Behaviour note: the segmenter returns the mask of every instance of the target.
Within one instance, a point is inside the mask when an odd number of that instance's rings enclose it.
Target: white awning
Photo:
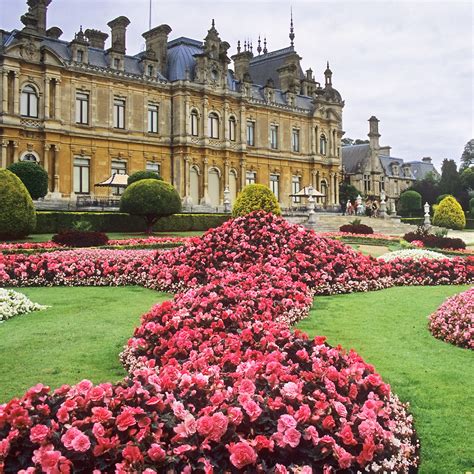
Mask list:
[[[293,197],[310,197],[310,186],[306,186],[296,193],[291,194],[288,196]],[[325,195],[318,191],[314,188],[312,188],[312,193],[311,195],[314,197],[324,197]]]
[[[114,173],[107,179],[97,184],[95,184],[95,186],[102,187],[125,187],[129,184],[127,184],[128,176],[127,174],[120,174]]]

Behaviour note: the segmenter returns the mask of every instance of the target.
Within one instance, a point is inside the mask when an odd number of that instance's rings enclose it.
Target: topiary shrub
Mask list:
[[[0,239],[15,239],[25,237],[34,230],[36,223],[36,216],[35,209],[30,194],[18,176],[6,169],[0,169]]]
[[[470,216],[474,216],[474,197],[470,199],[469,204],[469,210]]]
[[[177,213],[181,211],[181,199],[175,188],[170,184],[160,180],[154,179],[143,179],[133,183],[126,188],[121,198],[120,207],[120,211],[133,215],[141,216],[145,219],[147,235],[151,235],[153,226],[161,217],[169,216]]]
[[[72,229],[63,231],[57,234],[53,235],[52,240],[55,243],[69,247],[93,247],[106,245],[108,242],[108,237],[105,233]]]
[[[259,184],[249,184],[239,194],[233,206],[232,215],[235,217],[246,215],[254,211],[262,210],[277,215],[281,215],[281,210],[276,197],[273,193],[267,186]]]
[[[446,196],[436,208],[433,218],[433,225],[444,227],[451,229],[460,230],[466,226],[466,222],[465,215],[461,206],[453,196]]]
[[[407,216],[412,217],[413,214],[418,214],[422,207],[422,199],[421,194],[417,192],[412,190],[404,191],[400,196],[399,207],[399,211],[401,216]]]
[[[10,165],[8,168],[11,172],[18,176],[25,186],[30,194],[32,199],[36,200],[45,196],[48,191],[48,175],[44,168],[36,163],[30,162],[17,162]]]
[[[373,230],[371,227],[364,224],[345,224],[347,225],[342,225],[339,229],[340,232],[350,233],[357,234],[373,234]]]
[[[141,170],[143,171],[138,171],[130,175],[127,180],[127,184],[130,185],[140,180],[147,179],[153,179],[162,180],[162,179],[159,175],[159,174],[153,171]]]

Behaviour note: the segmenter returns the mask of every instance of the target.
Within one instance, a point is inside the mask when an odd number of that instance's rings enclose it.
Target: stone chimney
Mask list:
[[[250,61],[253,57],[253,53],[248,50],[240,52],[240,42],[239,40],[238,53],[230,58],[234,61],[234,71],[236,80],[243,81],[245,75],[249,74],[250,65]]]
[[[162,24],[142,34],[142,35],[146,42],[146,52],[153,52],[158,62],[158,70],[162,75],[166,76],[167,64],[167,51],[168,35],[172,30],[170,26],[165,24]]]
[[[63,32],[59,27],[50,27],[46,32],[46,36],[50,38],[57,39],[58,39],[62,36]]]
[[[38,34],[42,36],[46,35],[47,19],[47,9],[52,0],[27,0],[27,2],[29,9],[27,13],[21,17],[21,20],[28,30],[29,31],[33,31]]]
[[[374,116],[373,116],[368,120],[369,122],[369,131],[368,135],[370,142],[370,147],[373,149],[379,149],[380,147],[379,140],[380,136],[378,126],[379,120]]]
[[[432,162],[432,158],[430,157],[423,157],[422,160],[423,163],[431,164]]]
[[[105,46],[105,42],[109,35],[99,30],[91,29],[86,29],[84,33],[86,38],[87,38],[91,47],[99,49],[104,50]]]
[[[110,50],[117,53],[121,54],[125,54],[126,50],[126,27],[130,24],[130,20],[124,16],[120,16],[113,20],[108,23],[108,25],[111,29],[111,38],[112,44]]]

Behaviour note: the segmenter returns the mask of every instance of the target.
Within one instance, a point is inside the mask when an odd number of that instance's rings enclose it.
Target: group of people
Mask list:
[[[365,215],[371,217],[378,217],[379,213],[379,208],[380,208],[379,204],[377,200],[368,199],[364,202],[360,201],[359,204],[356,200],[353,204],[351,200],[347,201],[345,210],[344,214],[350,216],[354,215],[361,216]]]

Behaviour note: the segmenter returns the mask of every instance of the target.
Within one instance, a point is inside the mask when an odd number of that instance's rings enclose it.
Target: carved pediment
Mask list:
[[[44,45],[41,49],[41,59],[42,63],[55,66],[59,66],[60,67],[65,66],[65,62],[64,61],[55,51],[50,48]]]

